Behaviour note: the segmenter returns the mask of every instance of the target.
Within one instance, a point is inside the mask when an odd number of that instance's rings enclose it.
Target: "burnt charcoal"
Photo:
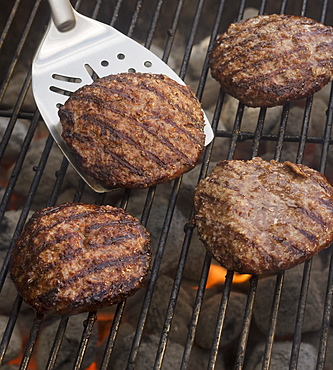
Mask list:
[[[243,323],[244,313],[247,297],[245,294],[231,291],[229,299],[220,343],[220,347],[226,346],[231,343],[240,335]],[[213,342],[218,315],[219,308],[221,301],[221,294],[217,294],[204,301],[200,315],[196,335],[196,341],[198,345],[204,348],[211,348]]]
[[[158,335],[150,335],[144,334],[141,342],[135,364],[135,368],[139,370],[149,370],[153,369],[157,350],[160,339]],[[109,370],[125,369],[127,364],[129,352],[132,344],[134,333],[123,338],[115,349],[113,354],[114,358],[110,362]],[[166,351],[163,359],[162,370],[171,370],[180,369],[184,350],[183,346],[169,340],[167,344]],[[206,367],[208,362],[210,353],[197,348],[193,347],[189,364],[189,369],[194,370],[201,370]],[[219,354],[215,369],[218,370],[225,370],[224,362]]]
[[[39,186],[38,197],[35,198],[32,204],[32,209],[35,210],[45,207],[53,189],[56,178],[56,173],[59,169],[63,160],[63,156],[56,144],[54,144],[49,155]],[[27,153],[17,181],[14,189],[16,193],[25,196],[28,194],[31,184],[36,173],[34,169],[39,163],[40,159],[45,147],[46,139],[44,138],[40,138],[32,143]],[[69,166],[63,184],[63,188],[77,186],[78,176],[71,166]],[[11,167],[8,173],[12,172],[13,167]]]
[[[238,100],[230,96],[227,96],[223,105],[221,115],[221,119],[224,125],[227,130],[232,130],[235,123],[236,115],[239,104]],[[260,108],[256,108],[244,107],[244,112],[242,117],[241,130],[247,132],[255,132],[256,127],[257,127],[260,110]],[[281,119],[282,107],[272,107],[266,110],[265,117],[265,121],[263,129],[263,133],[270,133],[279,124]]]
[[[271,358],[270,369],[279,370],[284,370],[289,368],[290,359],[292,346],[292,342],[285,341],[281,342],[274,342],[273,350]],[[307,370],[311,370],[315,369],[317,358],[317,352],[315,347],[307,343],[301,343],[300,348],[297,366],[298,369]],[[265,343],[261,343],[255,347],[250,357],[249,357],[247,365],[245,366],[245,370],[258,370],[262,369],[262,362],[265,349]]]
[[[76,358],[73,354],[77,353],[84,329],[84,323],[87,318],[87,314],[78,314],[80,315],[70,317],[67,326],[54,369],[57,370],[69,369],[73,368]],[[48,325],[41,331],[37,346],[37,365],[38,370],[45,369],[53,344],[59,324],[59,320]],[[98,328],[96,323],[93,328],[92,333],[90,336],[83,361],[82,368],[86,368],[96,361],[96,357],[98,341]]]
[[[333,369],[333,353],[330,349],[333,345],[333,339],[332,326],[328,332],[328,336],[326,344],[326,354],[324,362],[324,369]],[[318,332],[312,332],[304,333],[302,336],[302,342],[311,344],[315,348],[319,348],[320,342],[320,338],[321,334],[320,331],[316,331]]]
[[[23,346],[21,333],[19,327],[16,325],[14,328],[13,334],[12,334],[10,342],[5,354],[3,361],[3,363],[6,363],[11,361],[18,357],[21,352]],[[4,332],[6,328],[9,317],[1,315],[0,316],[0,335],[2,339],[2,337]],[[2,365],[1,368],[2,370]]]
[[[303,273],[303,266],[299,266],[285,272],[285,276],[276,328],[276,337],[292,335],[294,333],[301,285]],[[307,302],[305,313],[305,317],[302,329],[303,333],[319,330],[322,324],[323,309],[326,290],[326,285],[327,273],[320,270],[314,270],[311,277],[308,291]],[[256,324],[262,333],[266,334],[268,329],[268,324],[270,320],[271,307],[276,281],[276,276],[270,276],[260,280],[258,284],[256,297],[254,306],[253,317]]]
[[[181,211],[180,207],[177,205],[174,211],[169,231],[170,236],[166,241],[163,258],[159,272],[162,274],[171,272],[176,270],[181,250],[180,246],[182,245],[184,238],[184,226],[188,220],[184,214]],[[152,246],[153,253],[155,253],[157,248],[164,221],[168,208],[168,198],[170,195],[170,188],[169,184],[161,184],[155,196],[155,199],[151,210],[149,219],[147,224],[147,228],[151,234]],[[133,189],[131,192],[131,197],[126,211],[140,220],[141,215],[137,211],[142,210],[146,199],[146,190],[142,189]]]
[[[142,370],[151,370],[154,366],[157,348],[160,340],[159,336],[153,335],[143,335],[136,361],[135,368]],[[179,344],[169,341],[166,351],[163,363],[163,370],[170,370],[179,369],[180,367],[182,357],[184,348]],[[119,348],[119,352],[114,354],[115,358],[110,365],[109,370],[125,369],[127,364],[128,357],[131,347],[134,335],[129,335],[123,339],[121,348]]]
[[[0,250],[7,250],[9,246],[11,241],[18,221],[22,212],[22,210],[10,210],[5,213],[1,224],[0,225]],[[28,214],[28,218],[30,218],[33,213],[31,210]]]
[[[162,331],[163,326],[173,284],[173,279],[165,275],[161,275],[157,281],[151,303],[145,327],[151,334],[159,335]],[[175,343],[185,343],[186,339],[188,326],[191,319],[192,311],[191,301],[190,297],[185,290],[181,287],[178,297],[174,317],[171,328],[170,335],[170,339]],[[129,299],[128,303],[131,307],[125,311],[129,321],[133,325],[135,325],[141,306],[137,305],[132,305]],[[143,292],[139,292],[139,294],[143,294]]]
[[[14,128],[7,146],[2,159],[2,163],[6,165],[12,164],[17,158],[21,150],[24,139],[27,133],[27,124],[25,121],[17,120],[15,124]],[[4,135],[9,121],[9,119],[4,117],[0,117],[0,135],[1,139]]]

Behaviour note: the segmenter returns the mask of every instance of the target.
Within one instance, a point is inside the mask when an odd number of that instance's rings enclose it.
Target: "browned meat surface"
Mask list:
[[[221,84],[222,89],[248,106],[259,107],[281,105],[291,101],[301,99],[318,91],[333,78],[333,28],[322,24],[306,17],[273,14],[254,17],[230,25],[227,31],[217,39],[210,56],[211,75]]]
[[[199,102],[190,87],[181,85],[164,75],[133,73],[123,73],[102,78],[76,91],[59,111],[63,131],[62,135],[72,153],[76,156],[86,172],[106,187],[142,188],[173,179],[190,170],[194,167],[204,147],[205,138],[203,113]]]
[[[303,165],[298,165],[288,162],[264,161],[258,157],[248,161],[234,160],[220,162],[208,177],[200,181],[195,191],[195,223],[200,237],[208,251],[223,267],[242,273],[259,274],[290,268],[304,261],[328,246],[333,240],[333,188],[322,174]]]
[[[72,314],[93,311],[120,302],[137,291],[141,286],[149,270],[151,258],[150,239],[149,235],[143,226],[138,221],[123,210],[109,206],[102,206],[83,204],[66,203],[57,207],[49,207],[36,212],[28,222],[13,250],[10,261],[10,275],[18,290],[26,302],[41,313]]]

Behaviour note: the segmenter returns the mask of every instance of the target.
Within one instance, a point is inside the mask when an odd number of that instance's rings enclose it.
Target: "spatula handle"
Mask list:
[[[48,0],[49,4],[51,8],[51,13],[53,21],[59,32],[66,32],[70,30],[75,27],[76,20],[75,17],[75,13],[73,8],[68,0]]]

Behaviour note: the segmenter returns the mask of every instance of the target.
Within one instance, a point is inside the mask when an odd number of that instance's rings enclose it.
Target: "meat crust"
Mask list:
[[[333,28],[322,24],[306,17],[273,14],[254,17],[230,25],[227,31],[218,38],[210,54],[210,64],[212,76],[220,83],[223,90],[247,105],[253,107],[267,107],[286,104],[287,102],[304,98],[318,91],[333,78]]]
[[[85,86],[74,93],[59,111],[59,115],[63,128],[62,135],[70,150],[78,160],[84,170],[96,180],[107,187],[143,188],[173,179],[190,170],[194,167],[204,147],[205,138],[204,129],[204,118],[200,103],[190,87],[181,85],[168,77],[163,75],[136,73],[121,73],[99,79],[90,85]]]
[[[90,312],[120,302],[137,291],[142,285],[150,267],[151,257],[150,236],[143,226],[134,218],[123,210],[109,206],[102,206],[83,204],[65,203],[57,207],[49,207],[36,212],[27,223],[13,250],[10,260],[10,276],[24,300],[39,312],[44,314],[48,313],[66,315],[77,314],[81,312]]]
[[[219,162],[211,174],[197,185],[194,198],[195,210],[195,222],[199,236],[208,251],[223,267],[241,273],[258,274],[267,273],[290,268],[304,261],[330,245],[333,240],[333,188],[322,174],[304,165],[287,162],[265,161],[260,158],[254,158],[248,161],[232,160]]]

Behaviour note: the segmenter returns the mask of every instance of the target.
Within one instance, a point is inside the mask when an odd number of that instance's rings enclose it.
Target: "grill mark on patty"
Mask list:
[[[34,234],[35,234],[41,231],[49,230],[58,225],[61,223],[68,223],[81,219],[89,218],[93,216],[93,217],[97,217],[99,215],[104,216],[102,215],[110,213],[113,218],[115,213],[118,215],[117,216],[122,215],[122,212],[117,212],[114,213],[106,211],[102,213],[97,211],[93,211],[91,208],[91,210],[83,212],[71,214],[66,214],[66,216],[59,217],[59,218],[51,223],[44,226],[42,224],[38,227],[37,228]],[[110,219],[109,223],[112,224],[119,224],[120,222],[123,224],[131,224],[134,222],[133,221],[122,218],[120,220],[115,218],[114,220]]]
[[[118,251],[116,256],[112,253],[103,254],[103,258],[98,256],[98,263],[94,263],[94,248],[90,248],[92,257],[86,256],[85,258],[85,248],[73,249],[70,254],[64,250],[67,246],[63,245],[63,249],[56,257],[61,261],[63,270],[66,270],[66,266],[77,259],[77,264],[84,266],[74,274],[74,270],[71,277],[65,280],[62,276],[61,282],[63,283],[58,282],[58,288],[62,288],[73,282],[78,280],[83,277],[100,273],[101,271],[114,265],[120,272],[125,266],[127,270],[129,266],[139,266],[139,270],[144,268],[144,260],[151,257],[149,253],[146,257],[142,251],[140,254],[132,255],[127,251],[123,250],[121,255]],[[29,289],[39,288],[40,282],[40,277],[36,274],[33,279],[29,279]],[[43,263],[43,273],[47,275],[47,272],[52,272],[56,262]],[[109,244],[105,243],[102,248],[100,246],[98,250],[109,248],[112,244],[117,244],[116,237],[112,242],[109,239]],[[40,256],[41,252],[37,255],[35,255],[33,259],[26,258],[26,265],[32,265],[34,260]],[[134,240],[134,238],[128,238],[127,241],[125,237],[120,240],[127,243],[130,239]],[[50,279],[53,280],[57,278],[51,274]],[[47,247],[52,247],[52,244]],[[118,241],[121,239],[119,236]],[[121,273],[118,274],[120,277]]]
[[[265,20],[263,18],[257,23],[250,23],[250,20],[242,21],[237,24],[233,24],[231,29],[230,27],[230,32],[225,33],[225,35],[221,40],[220,38],[220,43],[224,42],[224,40],[228,41],[232,40],[232,45],[228,48],[231,49],[235,45],[239,46],[240,45],[246,45],[248,41],[256,40],[264,35],[270,37],[271,33],[272,33],[272,29],[271,25],[275,23],[280,26],[276,29],[280,31],[283,26],[280,19],[274,19],[270,18]],[[248,32],[246,37],[244,37],[244,31],[245,27]],[[241,41],[236,42],[237,39]],[[260,26],[260,28],[257,27]]]
[[[53,222],[44,226],[40,225],[37,226],[34,232],[30,233],[27,243],[29,243],[41,233],[47,233],[57,226],[63,223],[70,223],[68,222],[78,221],[95,214],[97,218],[99,212],[88,211],[81,213],[68,215],[70,216],[60,218]],[[79,232],[81,228],[79,228],[74,232],[73,230],[72,232],[62,236],[57,234],[57,237],[48,243],[43,243],[43,248],[40,245],[38,251],[42,252],[44,250],[48,248],[48,245],[52,245],[60,241],[66,240]],[[116,219],[105,222],[105,226],[112,226],[116,227],[116,225],[137,225],[133,221],[121,218],[122,219]],[[139,227],[141,225],[137,224]],[[104,212],[107,214],[108,212]],[[33,256],[30,257],[33,258]]]
[[[230,78],[236,75],[240,72],[244,72],[247,74],[249,69],[254,70],[267,63],[276,60],[281,57],[281,53],[275,52],[271,49],[269,52],[269,57],[265,57],[265,59],[255,59],[250,65],[248,58],[246,61],[246,66],[240,65],[238,69],[236,68],[231,72],[229,74]],[[219,72],[221,72],[229,68],[229,64],[241,58],[242,58],[250,52],[256,49],[262,49],[262,45],[258,43],[255,47],[249,48],[239,52],[238,54],[228,58],[225,62],[220,64],[218,68]],[[285,67],[281,66],[280,70],[275,70],[269,73],[266,73],[261,76],[257,75],[254,77],[248,76],[248,81],[254,78],[257,80],[264,80],[271,76],[275,76]],[[284,50],[284,55],[292,55],[296,52],[303,50],[308,50],[305,46],[299,45],[298,48],[294,47],[289,50]],[[222,49],[220,53],[216,58],[217,59],[225,55]],[[316,60],[317,65],[320,60]]]
[[[153,93],[154,95],[160,97],[161,102],[165,102],[174,108],[177,109],[177,113],[173,111],[173,116],[177,118],[178,117],[177,121],[182,120],[181,116],[186,116],[186,118],[191,119],[192,117],[191,110],[191,106],[186,105],[187,110],[177,103],[175,104],[174,95],[170,93],[174,90],[175,81],[161,77],[160,79],[164,81],[162,82],[169,87],[169,91],[159,89],[157,85],[154,80],[148,80],[148,82],[139,80],[139,83],[135,83],[131,78],[126,79],[125,83],[133,86],[135,91],[135,89],[139,88],[142,90],[147,90]],[[179,84],[177,87],[177,92],[183,95],[176,100],[183,101],[183,97],[187,100],[192,98],[196,99],[196,97],[189,92],[187,86]],[[189,133],[176,125],[173,125],[188,135]],[[116,93],[119,91],[111,89],[112,93]],[[192,140],[195,140],[195,136],[194,138],[191,134]],[[134,101],[137,99],[133,99]],[[168,112],[171,113],[171,111]]]
[[[39,312],[44,313],[73,314],[98,309],[117,302],[131,295],[142,286],[143,280],[149,270],[151,255],[151,251],[149,235],[143,226],[134,218],[121,209],[108,206],[85,205],[67,203],[60,207],[48,208],[35,213],[25,227],[13,250],[9,264],[10,274],[20,293],[27,302]],[[105,286],[105,296],[100,295],[102,286]],[[88,301],[96,296],[95,306]],[[37,238],[31,241],[29,237],[33,232]],[[49,225],[55,225],[54,229],[47,230]]]
[[[323,229],[324,229],[325,223],[324,219],[323,218],[319,213],[312,210],[307,209],[303,207],[300,206],[297,208],[299,212],[300,212],[307,217],[312,221],[314,221],[316,225]]]
[[[105,116],[105,120],[100,120],[95,116],[91,116],[87,115],[84,119],[88,121],[92,120],[94,123],[104,127],[117,136],[120,132],[119,138],[126,140],[130,143],[130,145],[137,149],[138,151],[142,151],[146,156],[154,161],[160,165],[166,167],[166,163],[164,162],[152,152],[146,149],[144,145],[137,141],[133,139],[121,130],[116,130],[114,127],[107,124],[107,119]],[[162,136],[160,132],[157,132],[148,126],[144,125],[132,118],[130,118],[131,122],[142,128],[154,136],[160,141],[171,151],[186,160],[189,160],[188,156],[187,156],[170,142],[170,141],[166,136]],[[185,132],[186,136],[189,135]],[[172,125],[175,127],[177,125]]]
[[[103,185],[108,187],[143,188],[173,179],[194,167],[204,147],[204,117],[200,104],[193,91],[187,86],[180,84],[166,76],[143,73],[121,73],[116,75],[104,77],[74,92],[59,112],[63,129],[62,135],[70,150],[77,157],[82,169]]]
[[[226,33],[223,39],[227,41],[232,40],[234,44],[234,39],[237,40],[237,38],[244,42],[245,45],[247,40],[254,40],[258,38],[258,33],[259,35],[263,34],[268,35],[272,31],[270,26],[266,31],[266,28],[274,23],[279,23],[281,24],[280,20],[274,19],[269,19],[263,20],[263,18],[260,22],[252,24],[246,21],[246,28],[249,35],[245,40],[243,34],[245,21],[241,21],[240,26],[236,28],[234,24],[229,33]],[[260,25],[260,30],[258,30],[258,25]],[[230,46],[231,49],[234,46]],[[239,44],[236,43],[236,45],[241,45]]]
[[[141,152],[148,158],[164,168],[168,166],[158,157],[153,153],[148,150],[137,141],[134,140],[129,136],[121,130],[117,130],[112,126],[108,125],[105,121],[97,119],[96,117],[87,114],[84,118],[87,122],[90,122],[101,127],[103,127],[112,133],[112,135],[117,136],[118,139],[125,140],[132,147]],[[119,155],[109,148],[104,146],[104,151],[108,153],[113,159],[132,171],[137,174],[143,175],[142,167],[134,166],[121,155]],[[83,143],[86,141],[86,137],[79,134],[74,134],[75,139]],[[78,155],[82,155],[77,151],[76,151]],[[107,137],[111,140],[112,136]]]
[[[78,248],[73,249],[73,255],[79,256],[84,254],[88,249],[91,250],[108,248],[111,245],[122,244],[122,242],[128,242],[142,236],[137,234],[127,232],[127,236],[119,236],[114,238],[110,238],[103,240],[103,246],[101,246],[97,243],[89,244],[88,246],[86,236],[83,231],[79,232],[66,232],[67,235],[59,236],[47,242],[45,242],[35,251],[35,255],[30,255],[26,257],[26,264],[28,265],[32,264],[32,261],[36,259],[36,256],[41,256],[45,250],[51,249],[55,245],[65,242],[68,240],[73,239],[79,244],[82,242],[82,246]],[[63,259],[64,258],[69,261],[71,260],[70,256],[66,254],[66,246],[69,245],[65,243],[61,244],[62,250],[58,250],[57,254],[59,258]],[[88,239],[93,240],[89,236]],[[84,240],[86,242],[83,244]]]
[[[61,290],[62,291],[66,292],[67,289],[71,289],[71,286],[82,278],[84,277],[89,282],[89,276],[95,276],[93,275],[101,276],[103,273],[103,271],[107,271],[110,267],[116,267],[116,270],[113,269],[113,282],[109,286],[109,290],[113,290],[115,284],[116,286],[118,279],[122,281],[120,283],[124,286],[124,283],[121,272],[124,267],[128,268],[129,266],[133,266],[137,267],[139,261],[140,265],[140,269],[145,269],[144,264],[142,261],[143,256],[139,255],[129,256],[121,256],[114,260],[108,258],[112,257],[113,254],[105,255],[105,259],[97,264],[89,265],[90,259],[86,259],[82,261],[83,265],[85,262],[90,268],[83,268],[79,270],[69,278],[61,280],[56,288],[52,288],[37,295],[39,300],[49,299],[50,296],[62,296]],[[30,282],[30,288],[37,287],[39,283],[38,278]],[[102,282],[106,282],[103,280],[100,281],[90,282],[90,286],[98,285]],[[133,284],[128,284],[128,282],[125,282],[127,286]]]
[[[111,267],[116,267],[116,270],[119,270],[118,275],[121,276],[123,267],[126,266],[128,269],[128,266],[133,266],[137,267],[137,262],[142,260],[142,255],[118,256],[116,260],[110,259],[114,256],[111,254],[105,256],[105,260],[97,264],[91,265],[87,268],[83,268],[77,271],[72,277],[68,279],[63,281],[63,286],[67,286],[83,277],[86,277],[90,275],[94,275],[96,273],[100,273],[100,271],[105,270]],[[91,259],[82,260],[83,264],[90,261]]]
[[[311,243],[312,244],[316,242],[317,238],[316,239],[316,234],[309,232],[309,231],[302,228],[299,228],[295,226],[296,231],[297,230],[308,239]]]
[[[233,160],[220,162],[209,176],[198,184],[195,193],[195,214],[194,218],[200,237],[209,252],[227,268],[235,268],[234,257],[238,258],[239,262],[237,266],[239,272],[248,273],[258,273],[269,272],[292,267],[328,246],[333,236],[332,226],[333,208],[333,188],[320,173],[305,166],[290,163],[266,162],[259,158],[255,158],[249,161],[241,161]],[[269,210],[270,202],[277,210],[264,215],[266,204]],[[258,265],[251,265],[252,259],[257,259]],[[242,211],[245,216],[252,215],[249,219],[242,217]],[[253,247],[253,251],[248,249]]]
[[[228,233],[230,240],[243,243],[246,245],[246,248],[251,248],[261,255],[261,259],[269,259],[274,265],[280,261],[277,259],[274,252],[274,248],[269,248],[274,245],[273,243],[262,245],[250,239],[248,239],[244,231],[240,231],[236,228],[229,228],[222,222],[218,220],[214,219],[214,222],[210,224],[215,229],[219,229],[222,234],[224,229]],[[286,253],[291,253],[291,255],[298,255],[304,256],[306,254],[302,248],[300,248],[293,244],[293,242],[283,237],[275,235],[271,235],[270,238],[280,243],[284,248]],[[306,236],[309,240],[313,241],[309,234],[305,235],[306,230],[297,229],[302,235]],[[212,256],[218,260],[220,259],[217,255]],[[217,244],[221,243],[221,240],[217,240]],[[210,246],[210,250],[215,247]],[[266,235],[269,236],[269,233]]]
[[[200,141],[193,133],[178,125],[176,122],[180,122],[193,118],[189,106],[187,110],[181,108],[178,104],[175,105],[172,100],[170,94],[164,94],[154,87],[150,88],[142,83],[142,87],[146,87],[146,90],[153,91],[156,95],[160,97],[162,102],[168,101],[168,103],[178,110],[177,112],[168,111],[169,115],[172,112],[172,119],[166,120],[166,116],[160,117],[171,126],[186,136],[187,139],[199,145]],[[144,120],[141,122],[125,112],[124,110],[117,108],[114,103],[118,100],[108,102],[103,100],[103,99],[94,95],[87,88],[87,91],[78,95],[73,95],[73,100],[86,102],[92,101],[98,105],[103,106],[103,109],[107,109],[118,115],[122,116],[131,121],[131,123],[144,129],[148,132],[159,138],[160,133],[153,130],[154,126],[142,124],[146,121]],[[96,85],[100,88],[106,90],[112,94],[116,94],[121,96],[120,100],[122,98],[130,100],[134,103],[139,102],[139,98],[134,99],[133,96],[129,97],[129,94],[123,92],[116,89],[108,88],[104,86]],[[80,118],[84,119],[85,115],[82,115]],[[172,83],[168,84],[172,89]],[[188,98],[189,98],[186,94],[182,94]],[[191,123],[194,125],[195,121]]]
[[[43,246],[38,249],[39,254],[43,252],[44,250],[48,249],[53,245],[63,242],[78,235],[82,235],[79,238],[80,241],[85,239],[91,232],[83,226],[77,230],[71,232],[67,231],[66,235],[58,235],[50,241],[43,243]],[[116,222],[108,222],[104,223],[102,227],[107,227],[113,225],[118,225],[123,229],[126,222],[122,221]],[[138,233],[132,233],[128,230],[126,236],[122,236],[122,240],[126,240],[135,239],[135,237],[138,237]],[[42,230],[42,234],[48,233],[47,228]],[[111,237],[109,244],[114,244]],[[118,237],[113,239],[115,241],[120,240]],[[133,227],[135,225],[130,223],[128,224]],[[109,246],[106,243],[105,246]],[[66,223],[66,220],[63,221]],[[52,228],[49,230],[52,231]]]
[[[333,65],[330,50],[333,46],[333,28],[304,17],[277,15],[272,14],[268,16],[260,16],[241,21],[230,26],[228,30],[218,38],[210,55],[210,63],[212,75],[221,85],[224,91],[235,97],[248,106],[269,106],[282,105],[289,101],[301,99],[310,95],[319,90],[333,78]],[[281,84],[276,84],[283,69],[288,71],[281,79]],[[272,63],[273,48],[277,49],[276,63]],[[262,79],[261,65],[265,66],[264,77]],[[274,73],[269,73],[270,67]],[[269,60],[271,64],[265,65]],[[291,60],[292,53],[294,56]]]

